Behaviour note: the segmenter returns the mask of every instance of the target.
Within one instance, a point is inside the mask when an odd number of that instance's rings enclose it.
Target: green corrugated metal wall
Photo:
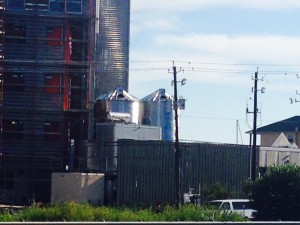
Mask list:
[[[120,140],[118,144],[117,199],[119,205],[142,206],[146,206],[158,204],[173,204],[175,199],[174,174],[174,146],[172,142],[160,141],[142,141]],[[189,192],[189,188],[193,188],[197,194],[199,187],[208,187],[215,183],[219,183],[240,196],[243,184],[249,177],[251,150],[250,146],[198,143],[180,143],[181,159],[180,158],[181,178],[181,193]]]

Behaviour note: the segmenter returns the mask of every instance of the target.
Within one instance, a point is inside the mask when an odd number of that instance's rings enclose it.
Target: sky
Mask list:
[[[173,79],[172,66],[176,66],[178,73],[178,80],[187,79],[185,86],[178,85],[178,95],[186,99],[186,109],[180,112],[179,137],[180,141],[197,141],[236,144],[249,144],[249,136],[246,132],[253,128],[253,99],[254,73],[258,72],[258,112],[257,126],[260,127],[300,114],[300,94],[300,77],[300,46],[300,29],[299,25],[300,17],[300,0],[254,0],[250,1],[236,0],[162,0],[158,1],[138,0],[131,0],[129,93],[140,99],[160,88],[164,88],[168,94],[173,95],[175,89],[171,84]],[[260,91],[265,88],[264,94]],[[294,100],[292,105],[290,99]]]

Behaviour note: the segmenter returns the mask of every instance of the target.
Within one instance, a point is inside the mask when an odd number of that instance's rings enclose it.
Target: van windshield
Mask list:
[[[250,207],[250,203],[249,205],[250,202],[232,202],[232,205],[234,210],[238,210],[251,209]]]
[[[209,204],[215,208],[217,208],[217,210],[220,206],[222,202],[210,202]]]

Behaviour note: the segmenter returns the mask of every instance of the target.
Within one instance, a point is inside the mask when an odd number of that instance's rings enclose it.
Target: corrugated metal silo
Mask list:
[[[138,124],[140,124],[141,119],[140,116],[140,109],[141,105],[139,100],[128,93],[119,85],[116,89],[111,91],[106,94],[100,96],[96,99],[95,108],[94,106],[95,111],[95,115],[96,121],[101,123],[106,122],[111,118],[119,117],[121,121],[124,118],[124,122],[128,122]]]
[[[173,106],[173,98],[165,92],[165,89],[158,89],[158,90],[149,95],[145,97],[141,100],[143,104],[144,108],[142,124],[146,125],[155,126],[161,126],[162,132],[162,140],[174,141],[175,137],[175,114]]]

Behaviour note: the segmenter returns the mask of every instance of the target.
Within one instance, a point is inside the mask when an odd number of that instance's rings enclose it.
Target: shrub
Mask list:
[[[136,209],[121,207],[123,208],[93,207],[89,205],[82,205],[72,202],[64,203],[46,206],[32,206],[19,211],[15,216],[8,213],[0,214],[0,221],[4,222],[11,221],[131,221],[204,221],[240,221],[243,219],[240,215],[228,214],[220,212],[204,206],[188,205],[184,205],[180,207],[167,206],[163,207],[158,211],[150,208],[148,209]]]
[[[11,222],[15,221],[15,217],[9,213],[3,213],[5,214],[0,214],[0,221],[3,222]]]
[[[206,202],[213,200],[220,199],[224,199],[233,198],[234,197],[234,193],[229,191],[225,187],[218,183],[217,183],[209,187],[204,187],[202,191],[201,190],[201,195],[202,195],[205,202]]]
[[[300,221],[300,167],[293,165],[285,165],[283,166],[278,166],[270,167],[267,172],[264,176],[254,181],[249,183],[247,188],[248,192],[248,197],[253,200],[252,204],[253,208],[257,210],[256,216],[255,216],[257,220],[265,220]]]
[[[94,209],[94,215],[95,221],[118,221],[118,214],[116,209],[114,208],[102,207],[98,207]]]
[[[67,221],[92,221],[94,220],[93,207],[87,204],[78,204],[74,202],[67,202],[69,203],[61,204],[59,205],[61,209],[61,214],[63,219]]]

